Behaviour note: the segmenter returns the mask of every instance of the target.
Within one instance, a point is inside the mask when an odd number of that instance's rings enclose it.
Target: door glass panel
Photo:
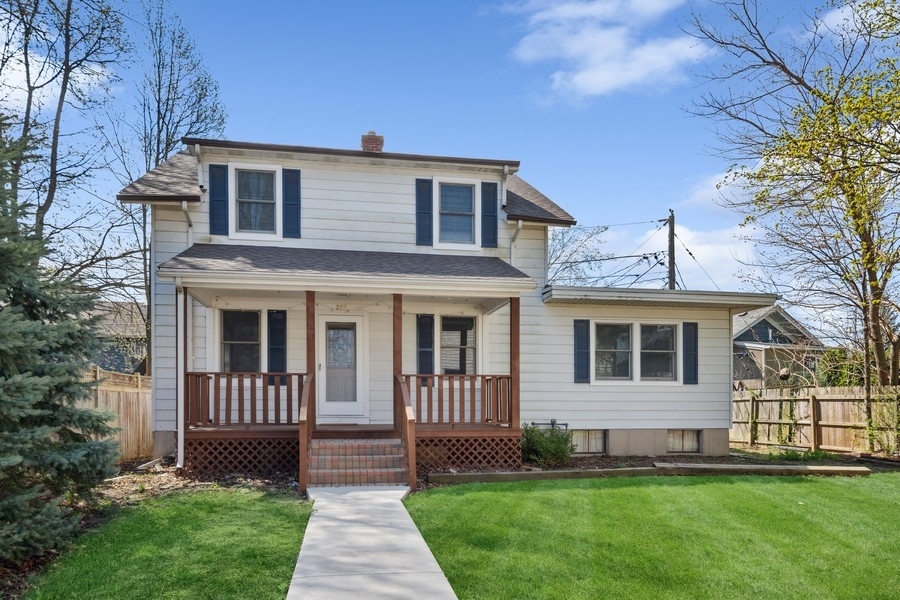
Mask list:
[[[356,323],[326,323],[326,402],[356,402]]]

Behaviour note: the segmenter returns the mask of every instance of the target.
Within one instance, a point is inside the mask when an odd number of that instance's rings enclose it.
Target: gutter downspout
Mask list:
[[[176,292],[176,397],[177,441],[177,468],[183,468],[185,453],[184,443],[185,439],[185,412],[186,392],[184,367],[186,354],[186,302],[185,293],[180,276],[175,280]]]
[[[523,227],[523,220],[518,218],[516,229],[514,234],[510,241],[510,264],[514,266],[515,262],[514,257],[515,242],[520,234]]]
[[[507,204],[506,187],[507,178],[509,173],[509,166],[504,164],[503,169],[503,175],[501,180],[500,191],[501,207],[505,208]]]

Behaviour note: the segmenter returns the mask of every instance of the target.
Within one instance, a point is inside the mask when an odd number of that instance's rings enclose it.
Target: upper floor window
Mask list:
[[[475,244],[475,185],[441,183],[439,187],[439,242]]]
[[[236,169],[235,174],[237,185],[236,195],[237,211],[237,230],[242,231],[276,233],[276,198],[275,171],[269,171]]]
[[[442,176],[433,178],[420,178],[415,180],[415,206],[416,216],[415,239],[417,245],[456,250],[474,250],[478,248],[498,248],[499,182],[494,182]]]
[[[284,168],[279,165],[251,163],[209,164],[209,231],[211,235],[229,236],[238,239],[256,239],[269,241],[274,237],[301,238],[301,173],[299,169]]]

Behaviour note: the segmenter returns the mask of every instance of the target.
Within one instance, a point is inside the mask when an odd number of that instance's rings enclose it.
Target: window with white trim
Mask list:
[[[237,231],[242,232],[257,232],[276,233],[276,200],[275,171],[240,169],[235,169],[236,187]]]
[[[461,179],[435,178],[433,198],[433,233],[434,245],[455,248],[481,246],[481,220],[482,222],[481,192],[482,182],[474,180]]]
[[[631,379],[632,375],[631,340],[631,324],[613,324],[595,323],[595,356],[594,363],[595,379]]]
[[[673,381],[677,380],[676,341],[676,325],[669,324],[665,325],[650,325],[642,324],[640,328],[641,334],[640,371],[642,380],[650,380]]]
[[[274,237],[282,236],[284,224],[283,169],[280,165],[247,163],[229,163],[228,202],[228,210],[229,236],[238,239],[255,239],[270,240]]]
[[[439,183],[439,241],[446,243],[458,243],[475,244],[475,185]]]
[[[632,323],[600,322],[594,321],[591,326],[592,343],[590,350],[590,358],[593,371],[592,381],[674,381],[678,380],[679,359],[677,347],[678,325],[672,324]],[[587,371],[582,381],[587,381]]]

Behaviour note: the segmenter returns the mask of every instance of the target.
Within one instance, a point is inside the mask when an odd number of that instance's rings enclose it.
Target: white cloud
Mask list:
[[[28,98],[27,89],[28,84],[23,55],[12,53],[15,49],[20,49],[22,45],[19,38],[10,39],[7,32],[0,31],[0,47],[11,53],[10,58],[0,71],[0,101],[5,111],[20,111],[24,109]],[[48,109],[55,109],[55,104],[60,92],[60,80],[58,66],[50,64],[46,57],[36,53],[31,55],[31,68],[32,86],[36,88],[31,99],[34,105],[31,109],[39,112]],[[89,92],[95,92],[100,90],[111,81],[110,73],[103,67],[76,69],[72,72],[70,86]],[[70,93],[69,98],[71,103],[72,97]]]
[[[685,34],[660,35],[651,33],[652,23],[683,4],[684,0],[600,0],[584,1],[575,0],[566,2],[532,2],[518,5],[514,8],[529,15],[527,22],[528,31],[514,49],[514,56],[525,63],[553,61],[563,64],[551,77],[553,91],[561,95],[578,98],[598,96],[633,87],[669,85],[685,79],[684,67],[702,56],[704,49],[698,41]]]

